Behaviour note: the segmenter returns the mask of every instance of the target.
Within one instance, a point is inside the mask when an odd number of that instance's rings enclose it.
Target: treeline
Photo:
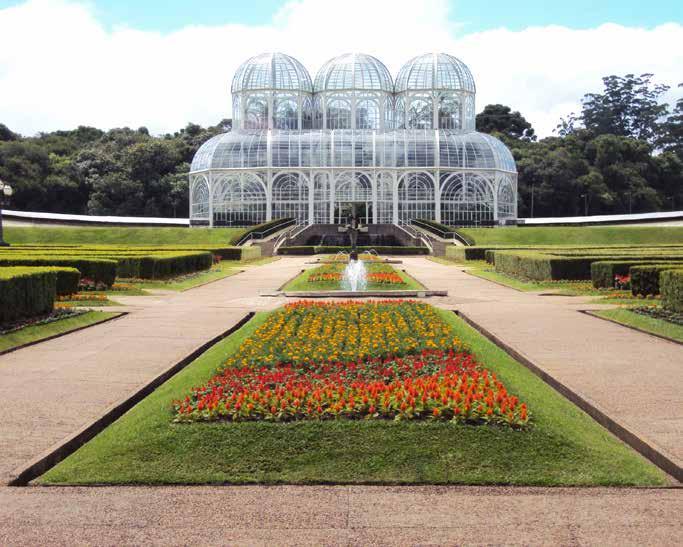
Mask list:
[[[20,210],[80,214],[104,215],[188,217],[188,174],[193,156],[201,144],[213,136],[231,129],[230,120],[224,120],[214,127],[204,128],[192,123],[175,133],[157,137],[151,136],[145,127],[136,130],[125,128],[106,131],[82,126],[70,131],[58,131],[25,138],[12,132],[4,125],[0,123],[0,179],[12,185],[15,191],[10,207]]]
[[[654,83],[652,74],[605,77],[603,93],[584,95],[581,112],[560,121],[555,136],[537,140],[533,127],[520,113],[502,105],[488,105],[477,117],[477,130],[500,136],[513,152],[519,173],[519,216],[571,216],[585,214],[614,214],[683,209],[683,97],[673,107],[660,101],[668,88]],[[22,137],[0,123],[0,178],[15,188],[11,206],[19,210],[104,215],[188,217],[188,173],[193,156],[201,144],[211,137],[231,128],[231,120],[224,120],[206,129],[192,123],[174,134],[151,136],[146,128],[101,130],[87,127]]]
[[[584,95],[581,112],[560,121],[555,136],[537,140],[531,124],[520,114],[503,105],[488,105],[477,117],[477,129],[499,136],[512,151],[517,164],[519,193],[519,216],[571,216],[587,214],[618,214],[683,209],[683,96],[673,107],[659,101],[669,87],[653,83],[652,74],[637,75],[603,77],[604,89],[602,93]]]

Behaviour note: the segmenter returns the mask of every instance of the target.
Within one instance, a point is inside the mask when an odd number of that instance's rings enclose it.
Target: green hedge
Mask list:
[[[124,278],[159,279],[177,276],[211,268],[213,261],[213,255],[208,252],[191,252],[187,253],[176,253],[158,254],[143,256],[112,258],[117,260],[117,277]]]
[[[616,275],[629,275],[631,266],[638,266],[652,264],[651,261],[633,260],[627,261],[616,260],[614,261],[600,261],[591,263],[591,277],[594,288],[612,288],[614,285],[614,279]],[[677,262],[671,259],[674,264]],[[679,261],[683,261],[682,257]]]
[[[660,284],[662,299],[662,304],[665,309],[681,313],[683,312],[683,270],[665,270],[660,273]]]
[[[326,254],[334,254],[340,251],[349,251],[350,247],[342,246],[290,246],[279,248],[279,254],[288,255],[303,255]],[[358,247],[358,251],[365,251],[374,250],[380,254],[403,255],[414,255],[429,254],[429,249],[425,247],[418,247],[406,246],[402,247],[396,246],[389,247],[385,246],[366,246],[364,247]]]
[[[21,319],[47,314],[52,312],[56,295],[56,289],[57,273],[54,269],[44,268],[16,267],[0,268],[0,324],[6,324]]]
[[[667,270],[680,269],[682,265],[674,263],[661,263],[657,264],[651,264],[639,266],[633,266],[630,268],[631,284],[631,290],[633,295],[640,296],[656,295],[660,293],[660,273]]]
[[[7,254],[0,254],[0,267],[13,266],[28,266],[45,267],[54,266],[75,268],[79,270],[82,277],[91,279],[97,282],[101,282],[108,286],[112,285],[116,276],[117,264],[116,260],[107,260],[98,258],[68,257],[34,256],[32,257]]]
[[[45,268],[55,271],[57,275],[56,282],[56,294],[61,296],[74,294],[78,292],[81,275],[80,271],[78,269],[69,267],[51,267],[49,268]]]
[[[612,256],[603,254],[584,256],[564,256],[547,252],[509,251],[496,251],[495,256],[495,270],[508,275],[539,281],[550,280],[592,280],[591,269],[592,263],[603,261],[641,261],[645,263],[660,263],[672,259],[670,255],[652,254],[644,254],[618,255]]]

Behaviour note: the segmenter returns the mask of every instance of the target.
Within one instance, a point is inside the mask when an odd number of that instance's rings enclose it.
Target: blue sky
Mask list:
[[[477,85],[476,109],[499,102],[523,113],[541,136],[550,135],[561,118],[580,109],[583,94],[602,91],[602,76],[654,72],[656,81],[672,87],[664,100],[674,104],[682,92],[676,85],[683,80],[683,0],[568,0],[465,0],[137,0],[0,0],[0,122],[23,134],[72,128],[82,124],[104,128],[146,126],[154,133],[172,132],[192,121],[207,126],[231,115],[230,81],[243,61],[263,51],[281,51],[299,59],[313,76],[328,59],[352,50],[377,56],[395,76],[406,61],[425,52],[442,51],[455,55],[470,67]]]
[[[555,0],[450,0],[450,14],[453,21],[459,23],[461,33],[469,33],[501,27],[516,31],[529,27],[556,24],[578,29],[591,28],[609,22],[630,26],[653,27],[666,22],[683,22],[683,0],[573,0],[569,1]],[[143,30],[167,32],[179,29],[189,24],[216,25],[239,23],[250,25],[265,25],[271,23],[274,14],[285,4],[286,0],[137,0],[89,0],[95,7],[95,12],[102,23],[109,27],[123,25]],[[0,0],[0,9],[22,3],[16,0]],[[344,5],[343,0],[338,0],[340,6]]]

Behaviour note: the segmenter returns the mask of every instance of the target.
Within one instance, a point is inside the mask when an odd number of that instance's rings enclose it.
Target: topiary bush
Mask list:
[[[660,273],[660,284],[662,299],[662,306],[669,311],[683,313],[683,268],[676,270],[665,270]]]
[[[57,272],[51,268],[11,267],[0,268],[0,325],[6,324],[21,319],[47,314],[53,310],[56,293]]]
[[[664,263],[660,264],[654,264],[635,266],[630,267],[631,284],[631,288],[633,296],[647,296],[660,294],[660,273],[667,270],[679,269],[682,265],[674,263]]]

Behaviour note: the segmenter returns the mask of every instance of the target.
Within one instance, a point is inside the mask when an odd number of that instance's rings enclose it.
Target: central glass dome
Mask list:
[[[340,224],[344,212],[351,203],[358,205],[364,223],[407,224],[416,219],[434,220],[450,225],[491,225],[515,220],[517,212],[517,175],[514,159],[508,148],[495,137],[475,131],[475,83],[469,68],[457,58],[444,53],[428,53],[411,59],[400,70],[395,81],[383,63],[371,55],[356,53],[343,54],[324,63],[313,83],[305,67],[294,58],[281,53],[265,53],[248,59],[237,71],[232,82],[233,130],[210,139],[198,149],[190,168],[190,201],[192,225],[244,226],[281,218],[294,218],[300,223]]]
[[[373,56],[360,53],[349,53],[334,58],[328,61],[321,67],[316,76],[314,88],[316,92],[347,90],[377,90],[392,93],[393,89],[392,77],[384,64]]]

